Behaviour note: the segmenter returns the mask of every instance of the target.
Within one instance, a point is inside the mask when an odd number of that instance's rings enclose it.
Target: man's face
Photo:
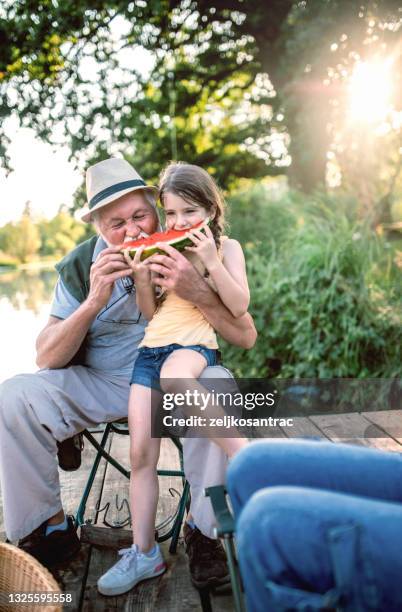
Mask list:
[[[140,237],[144,234],[149,235],[157,230],[158,221],[155,209],[146,201],[142,192],[134,192],[125,195],[100,210],[96,221],[96,225],[100,233],[109,246],[118,246],[128,240],[134,240]]]

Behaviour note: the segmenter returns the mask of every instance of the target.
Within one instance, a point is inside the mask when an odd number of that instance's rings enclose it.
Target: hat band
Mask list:
[[[101,191],[92,198],[89,203],[89,209],[91,209],[100,202],[104,199],[120,191],[127,189],[131,187],[145,187],[146,183],[141,179],[136,179],[118,183],[107,188]]]

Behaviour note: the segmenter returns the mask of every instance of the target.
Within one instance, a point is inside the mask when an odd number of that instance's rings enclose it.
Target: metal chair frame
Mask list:
[[[128,479],[130,478],[130,471],[125,468],[111,455],[105,449],[110,434],[113,433],[128,435],[128,429],[124,421],[120,421],[113,423],[107,423],[100,442],[87,430],[82,431],[84,436],[97,451],[75,518],[77,527],[91,521],[86,521],[85,517],[86,505],[102,458],[104,459]],[[180,463],[180,470],[172,470],[158,469],[157,474],[161,477],[180,477],[182,480],[183,488],[172,526],[167,532],[158,537],[158,541],[165,541],[171,538],[169,553],[176,553],[178,540],[186,508],[188,511],[190,496],[190,489],[189,484],[186,480],[183,467],[182,446],[178,438],[170,437],[178,450]],[[120,425],[124,424],[124,428],[117,426]]]
[[[236,612],[245,612],[246,609],[242,589],[242,584],[241,577],[237,560],[234,541],[235,525],[234,519],[227,502],[227,492],[223,484],[218,486],[208,487],[205,491],[205,495],[210,498],[216,520],[215,535],[223,540],[223,543],[227,557],[234,602],[234,608]]]

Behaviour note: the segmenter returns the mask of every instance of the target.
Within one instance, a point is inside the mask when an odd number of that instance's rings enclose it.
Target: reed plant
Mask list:
[[[357,203],[347,196],[318,193],[308,198],[299,194],[288,194],[280,200],[272,202],[260,190],[258,198],[255,191],[232,207],[231,227],[233,236],[239,237],[245,250],[251,294],[251,310],[259,336],[253,350],[245,351],[223,344],[224,363],[240,377],[328,378],[339,377],[364,378],[393,378],[402,376],[402,309],[401,270],[397,265],[394,252],[386,238],[378,234],[364,222],[356,220]],[[253,212],[257,218],[253,230]]]

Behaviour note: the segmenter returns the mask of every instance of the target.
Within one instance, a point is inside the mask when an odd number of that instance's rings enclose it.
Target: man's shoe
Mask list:
[[[72,516],[67,516],[67,520],[68,526],[66,530],[55,530],[46,537],[46,522],[41,525],[29,535],[19,541],[18,547],[35,557],[39,562],[48,567],[71,560],[80,549],[80,542],[78,538]]]
[[[119,554],[122,558],[103,575],[99,579],[97,584],[98,590],[102,595],[113,596],[119,595],[125,593],[133,588],[140,581],[158,576],[164,573],[166,569],[166,565],[163,559],[159,546],[156,544],[156,549],[152,555],[146,555],[141,553],[135,544],[132,547],[120,550]]]
[[[84,446],[84,441],[83,434],[79,433],[70,438],[67,439],[62,442],[57,442],[58,451],[57,453],[58,461],[60,468],[66,471],[73,471],[78,469],[81,465],[81,456]]]
[[[230,582],[230,577],[225,552],[220,541],[204,536],[198,528],[191,528],[186,522],[183,529],[186,548],[186,552],[189,558],[189,564],[192,583],[196,588],[211,587],[218,586]]]

